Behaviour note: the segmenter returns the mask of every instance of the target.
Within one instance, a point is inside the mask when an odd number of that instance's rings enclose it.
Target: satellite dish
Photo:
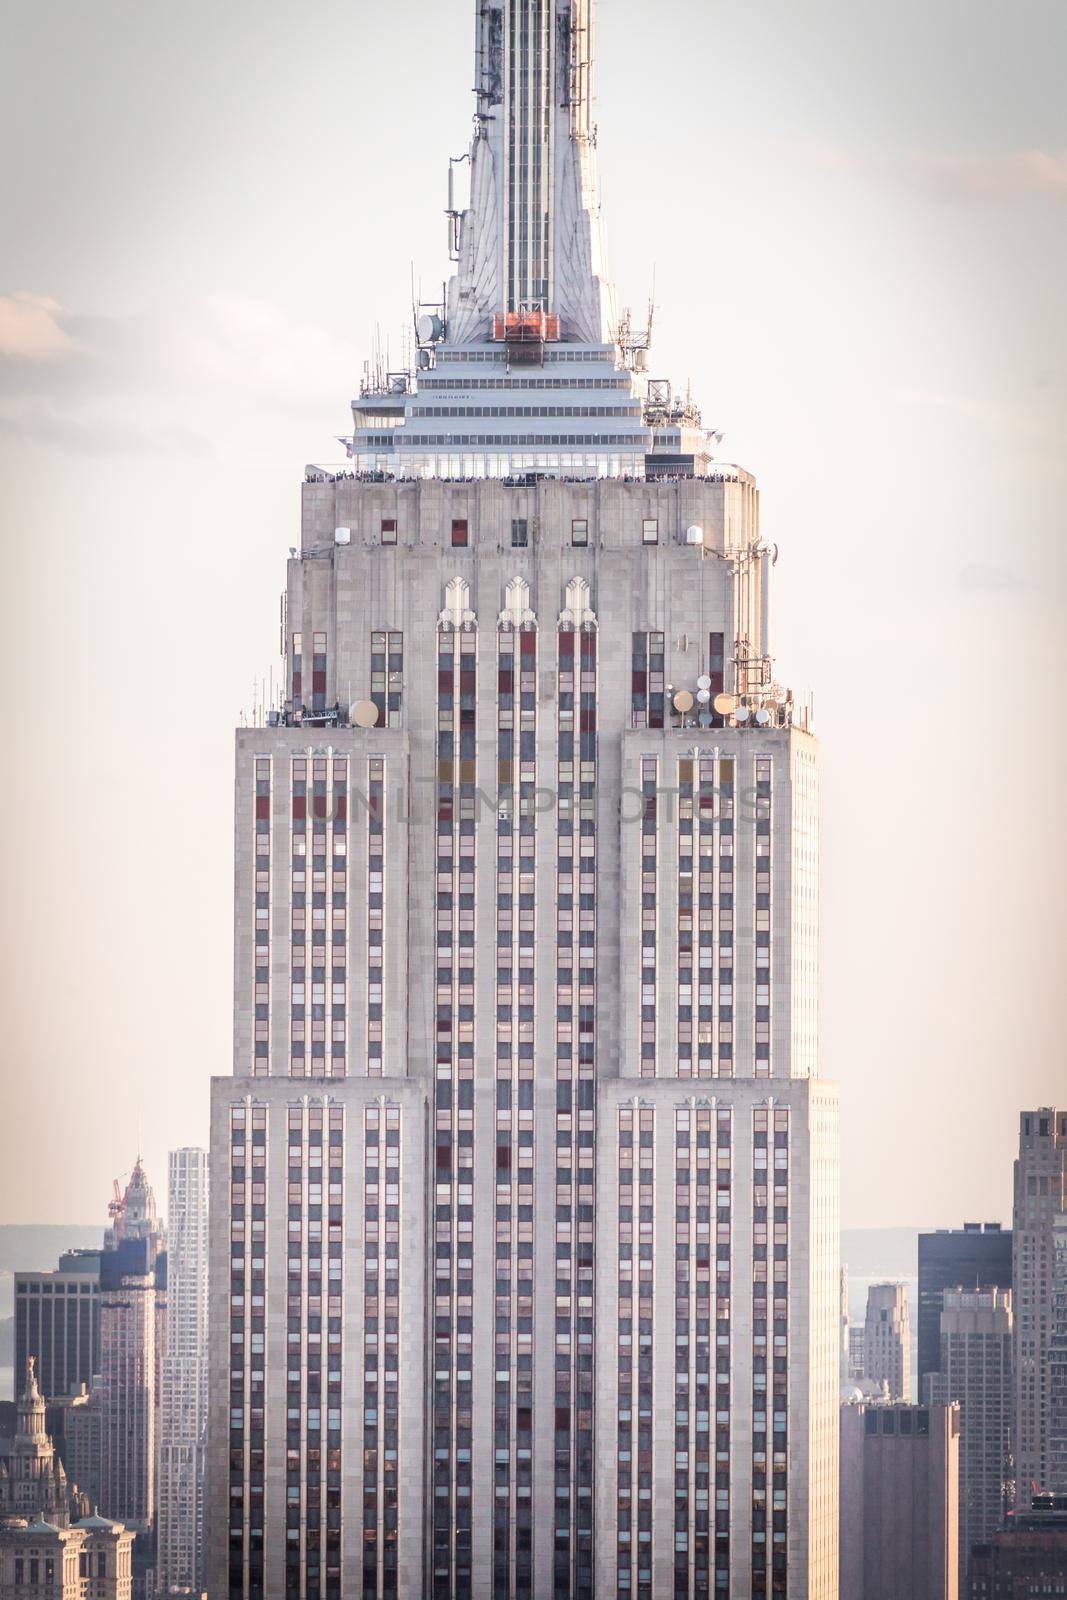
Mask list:
[[[729,716],[733,714],[738,703],[735,696],[726,692],[716,695],[713,703],[715,712],[721,716]]]
[[[418,317],[416,329],[420,343],[430,343],[440,338],[443,330],[440,317],[432,313],[424,313]]]
[[[710,702],[711,698],[710,688],[704,687],[700,687],[696,698],[701,705],[706,705]]]
[[[751,715],[750,709],[746,706],[739,706],[734,710],[734,715],[737,722],[742,723],[747,722]]]
[[[711,726],[712,718],[710,711],[706,710],[701,710],[698,716],[698,722],[700,726],[706,728]]]
[[[707,675],[701,675],[697,681],[698,689],[704,691],[711,689],[711,678]]]
[[[703,545],[704,541],[704,533],[702,527],[698,525],[692,525],[687,528],[686,535],[686,542],[690,545]]]
[[[351,542],[351,529],[348,527],[335,527],[335,544],[341,546],[348,546]]]
[[[690,691],[682,689],[675,694],[673,703],[676,710],[681,713],[685,713],[692,710],[694,703],[694,697]]]
[[[761,708],[755,714],[755,722],[761,726],[767,726],[771,721],[771,712],[765,708]]]
[[[379,711],[377,706],[372,700],[361,700],[351,705],[349,719],[352,724],[361,728],[371,728],[377,725],[379,718]]]

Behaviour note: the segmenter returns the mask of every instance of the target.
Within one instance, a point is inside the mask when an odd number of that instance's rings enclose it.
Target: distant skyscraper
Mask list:
[[[15,1327],[15,1399],[19,1395],[29,1357],[35,1359],[38,1385],[46,1401],[75,1392],[83,1385],[89,1386],[99,1363],[100,1335],[99,1252],[75,1252],[62,1258],[58,1272],[16,1272],[14,1287]]]
[[[156,1573],[159,1592],[190,1591],[199,1594],[203,1587],[204,1450],[207,1394],[208,1222],[208,1171],[206,1150],[185,1148],[169,1154],[167,1250],[168,1333],[166,1353],[162,1360]]]
[[[1047,1107],[1020,1115],[1020,1153],[1015,1165],[1014,1200],[1014,1285],[1016,1477],[1018,1504],[1025,1509],[1031,1493],[1053,1489],[1052,1438],[1053,1374],[1059,1367],[1059,1357],[1053,1351],[1055,1308],[1053,1287],[1056,1273],[1057,1219],[1067,1211],[1067,1112]]]
[[[965,1223],[962,1229],[942,1230],[918,1235],[918,1256],[917,1394],[922,1399],[926,1374],[939,1370],[941,1317],[944,1289],[1012,1289],[1012,1233],[997,1223]]]
[[[1067,1496],[1067,1212],[1062,1212],[1055,1218],[1053,1236],[1053,1316],[1049,1355],[1050,1413],[1049,1446],[1050,1489],[1058,1495]]]
[[[457,272],[442,302],[419,318],[418,375],[369,372],[354,403],[349,472],[308,469],[300,552],[288,566],[283,702],[237,738],[235,1075],[213,1087],[209,1589],[213,1600],[578,1600],[727,1595],[748,1600],[837,1600],[838,1382],[837,1090],[818,1078],[818,757],[807,714],[775,679],[768,635],[772,548],[761,541],[755,481],[721,462],[694,405],[648,374],[649,335],[615,313],[599,260],[590,0],[477,0],[477,104],[468,207],[452,217]]]
[[[154,1520],[157,1447],[159,1366],[165,1334],[165,1260],[162,1228],[157,1218],[154,1197],[138,1159],[123,1198],[112,1205],[113,1226],[107,1235],[101,1263],[101,1509],[141,1534],[150,1535]]]
[[[910,1326],[907,1287],[903,1283],[872,1285],[868,1292],[864,1338],[864,1375],[870,1382],[887,1384],[889,1397],[892,1401],[907,1402],[910,1398]]]
[[[960,1589],[965,1594],[970,1546],[989,1539],[1008,1511],[1011,1480],[1013,1378],[1012,1367],[1012,1318],[1010,1290],[983,1291],[945,1290],[942,1316],[940,1371],[928,1375],[926,1399],[943,1403],[958,1402],[960,1409]]]
[[[959,1407],[849,1404],[841,1410],[840,1600],[957,1600],[959,1592],[958,1528],[959,1524]]]

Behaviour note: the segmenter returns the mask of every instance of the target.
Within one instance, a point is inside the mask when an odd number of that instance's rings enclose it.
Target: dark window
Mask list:
[[[451,526],[451,543],[453,547],[460,548],[469,547],[469,528],[467,519],[453,519]]]
[[[397,541],[397,522],[395,518],[383,518],[381,522],[381,541],[383,545],[395,545]]]
[[[513,518],[511,525],[511,541],[512,547],[521,548],[527,547],[529,542],[528,535],[528,521],[524,518]]]

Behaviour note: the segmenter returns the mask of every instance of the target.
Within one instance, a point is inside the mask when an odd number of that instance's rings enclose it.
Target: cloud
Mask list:
[[[48,406],[22,406],[17,415],[7,415],[0,411],[0,438],[7,437],[94,456],[131,454],[170,457],[210,458],[214,453],[212,441],[189,429],[172,423],[150,429],[129,417],[78,417],[61,413]]]
[[[911,158],[911,167],[933,191],[948,197],[967,200],[1013,200],[1031,193],[1067,200],[1067,150],[1050,151],[1033,150],[972,155],[920,152]]]
[[[55,300],[21,291],[0,298],[0,357],[42,362],[59,358],[76,348],[76,342],[60,325],[59,319],[64,310]]]
[[[879,155],[821,141],[798,141],[782,145],[792,160],[811,169],[879,178],[903,178],[942,198],[970,201],[1012,201],[1032,193],[1067,201],[1067,150],[1048,151],[1039,149],[980,153],[967,153],[919,150],[901,155]]]

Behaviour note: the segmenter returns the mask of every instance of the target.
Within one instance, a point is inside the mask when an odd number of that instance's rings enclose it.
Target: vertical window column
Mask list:
[[[302,633],[294,632],[291,637],[291,704],[294,712],[300,711],[303,704],[303,672]]]
[[[718,937],[719,978],[716,1073],[719,1077],[730,1078],[735,1075],[734,1056],[734,896],[735,760],[723,759],[719,764],[718,848],[719,852]]]
[[[246,1311],[250,1294],[248,1267],[248,1239],[251,1174],[248,1164],[249,1141],[248,1110],[243,1106],[233,1106],[230,1112],[230,1385],[229,1436],[229,1595],[240,1600],[249,1593],[250,1519],[249,1407],[250,1401],[249,1368],[250,1341],[247,1336]]]
[[[327,635],[323,632],[314,632],[313,639],[312,711],[316,713],[324,711],[326,706],[327,662]]]
[[[675,1236],[676,1270],[675,1333],[675,1596],[695,1600],[726,1596],[729,1582],[729,1429],[730,1407],[729,1279],[730,1239],[730,1111],[684,1105],[675,1112]],[[714,1519],[711,1499],[714,1454]],[[718,1258],[716,1273],[712,1268],[713,1247]]]
[[[703,1119],[707,1114],[709,1132],[714,1141],[707,1166],[708,1198],[711,1204],[706,1265],[712,1269],[710,1229],[714,1229],[714,1276],[709,1288],[709,1316],[714,1308],[715,1351],[714,1362],[714,1390],[710,1397],[714,1410],[714,1579],[716,1596],[722,1600],[729,1592],[730,1551],[731,1302],[732,1266],[732,1114],[729,1108],[718,1108],[713,1114],[698,1112],[697,1235],[698,1320],[701,1316],[702,1282],[705,1265],[703,1139]],[[702,1452],[698,1441],[695,1482],[699,1525],[704,1485]],[[697,1390],[699,1399],[703,1358],[702,1331],[698,1325],[697,1352]],[[696,1563],[697,1594],[703,1593],[700,1584],[701,1567]],[[710,1292],[713,1285],[714,1307]]]
[[[399,1389],[401,1134],[399,1107],[367,1107],[365,1118],[364,1232],[365,1236],[364,1301],[364,1488],[362,1534],[364,1600],[398,1595],[399,1526],[398,1521]]]
[[[474,1019],[477,634],[443,627],[438,634],[438,755],[436,900],[437,980],[435,1227],[433,1600],[469,1600],[471,1591],[472,1529],[471,1507],[474,1103]]]
[[[636,1285],[634,1279],[635,1157],[635,1113],[627,1106],[618,1111],[617,1146],[617,1242],[618,1264],[617,1297],[617,1498],[616,1513],[617,1535],[616,1570],[618,1595],[633,1593],[635,1561],[634,1541],[635,1461],[636,1426],[634,1413],[636,1396],[635,1343]]]
[[[754,1147],[753,1200],[754,1209],[753,1288],[753,1502],[752,1593],[754,1600],[787,1595],[787,1580],[788,1244],[789,1110],[770,1106],[753,1111]]]
[[[553,1596],[591,1598],[592,1588],[594,1171],[595,1147],[595,1036],[597,911],[595,797],[597,752],[598,637],[594,625],[578,631],[563,627],[558,634],[557,907],[556,1179],[555,1508]]]
[[[383,1076],[383,1052],[384,963],[383,958],[384,926],[385,829],[386,823],[385,794],[385,760],[373,757],[368,764],[367,863],[367,1072],[369,1076]]]
[[[402,726],[404,659],[403,632],[382,630],[373,632],[371,638],[371,699],[378,708],[378,727],[398,727]]]
[[[290,1063],[290,1077],[306,1076],[305,1039],[307,1008],[307,907],[308,903],[307,864],[307,760],[295,758],[291,764],[291,894]]]
[[[700,758],[697,769],[698,783],[696,798],[697,855],[695,887],[698,931],[696,985],[696,1075],[703,1079],[714,1076],[715,1044],[714,1040],[715,1012],[715,811],[716,792],[714,760]]]
[[[658,934],[657,927],[658,905],[657,879],[658,867],[658,761],[654,758],[646,757],[641,759],[642,816],[640,842],[641,854],[641,980],[640,1001],[641,1077],[656,1076],[658,1004],[657,975]]]
[[[695,866],[695,763],[691,758],[678,762],[677,915],[677,996],[677,1077],[684,1078],[694,1077],[694,938],[696,881]]]
[[[270,936],[272,788],[271,777],[272,764],[270,758],[256,757],[255,762],[255,850],[254,925],[255,929],[254,964],[254,1034],[252,1072],[254,1076],[268,1075],[270,1068]]]
[[[329,842],[329,901],[330,1029],[329,1077],[340,1078],[346,1076],[347,1034],[348,910],[347,846],[349,765],[347,759],[335,757],[332,762],[332,801],[325,820]],[[368,931],[368,951],[372,943]]]
[[[758,757],[755,764],[756,794],[755,851],[755,986],[754,999],[755,1077],[768,1077],[772,1073],[771,1050],[771,962],[772,916],[771,884],[772,874],[771,834],[772,822],[772,763],[770,758]]]
[[[493,1595],[499,1597],[532,1595],[533,1142],[534,908],[536,749],[536,633],[532,627],[513,632],[505,627],[498,635],[497,983],[496,1238]]]
[[[631,681],[632,727],[663,729],[665,712],[665,635],[661,632],[633,632],[632,639]]]
[[[305,1494],[308,1474],[307,1451],[307,1392],[305,1386],[307,1351],[307,1308],[310,1264],[308,1260],[308,1221],[306,1211],[307,1156],[303,1106],[291,1104],[287,1113],[287,1235],[286,1390],[286,1509],[285,1594],[292,1600],[301,1600],[305,1579],[307,1506]]]
[[[324,1525],[325,1559],[325,1600],[341,1600],[342,1412],[342,1373],[344,1322],[343,1254],[344,1250],[344,1111],[342,1107],[330,1106],[328,1113],[327,1171],[325,1177],[328,1226],[327,1280],[325,1285],[327,1392]]]

